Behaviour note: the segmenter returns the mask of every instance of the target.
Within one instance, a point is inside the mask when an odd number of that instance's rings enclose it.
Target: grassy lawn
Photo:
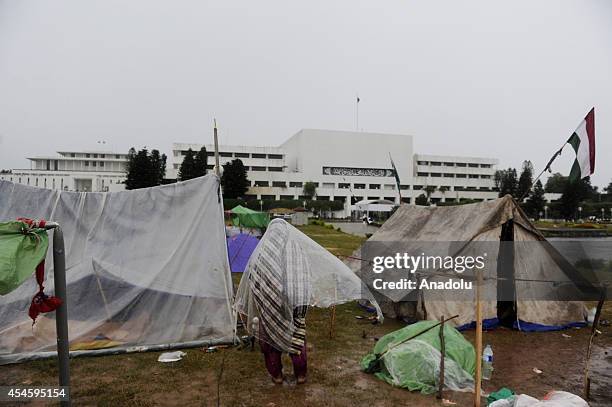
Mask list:
[[[349,256],[366,240],[365,237],[361,237],[344,233],[331,228],[315,225],[308,225],[306,226],[300,226],[299,229],[314,240],[319,244],[324,247],[332,253],[338,256]]]
[[[359,361],[372,347],[376,338],[401,327],[399,322],[391,320],[376,326],[354,316],[367,314],[354,303],[337,306],[335,335],[330,339],[330,309],[312,309],[308,315],[308,384],[295,386],[288,358],[284,357],[285,373],[289,380],[280,386],[272,384],[267,374],[259,348],[227,348],[211,354],[199,349],[186,349],[187,356],[180,362],[169,364],[157,363],[158,352],[76,359],[71,362],[72,394],[75,405],[123,406],[193,405],[212,406],[392,406],[399,405],[422,406],[439,406],[443,404],[433,396],[423,395],[392,387],[359,370]],[[569,331],[571,338],[563,337],[560,332],[533,334],[502,330],[485,334],[485,342],[493,345],[496,357],[494,378],[484,385],[486,391],[492,391],[504,386],[539,397],[553,388],[579,393],[581,389],[582,360],[588,335],[587,329]],[[54,385],[57,381],[57,368],[54,359],[0,367],[0,385]],[[300,229],[335,254],[350,255],[364,239],[321,226],[309,225]],[[472,393],[446,392],[445,397],[464,407],[472,404]],[[612,344],[612,331],[607,327],[599,342]],[[535,366],[545,372],[539,375],[532,372]],[[467,332],[466,337],[472,342],[474,332]],[[611,319],[612,310],[607,307],[606,318]],[[234,275],[236,283],[241,276]]]
[[[562,222],[540,221],[535,221],[534,223],[537,228],[549,229],[552,228],[566,228],[589,229],[612,229],[612,224],[608,223],[602,223],[602,224],[587,222],[582,223],[568,222]]]

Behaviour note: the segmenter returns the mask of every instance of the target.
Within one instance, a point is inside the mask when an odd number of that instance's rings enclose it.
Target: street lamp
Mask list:
[[[580,206],[578,207],[579,215],[579,220],[582,220],[582,212],[583,208]]]

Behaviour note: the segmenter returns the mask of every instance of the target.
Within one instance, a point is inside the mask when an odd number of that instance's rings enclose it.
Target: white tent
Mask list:
[[[561,288],[547,281],[555,280],[566,272],[561,257],[532,224],[512,197],[508,195],[495,200],[466,205],[439,207],[422,207],[402,204],[398,209],[366,243],[374,246],[380,253],[370,253],[366,256],[364,247],[358,250],[348,263],[354,271],[358,272],[364,263],[375,255],[389,256],[389,248],[398,243],[406,250],[414,249],[414,253],[421,253],[421,246],[434,242],[499,242],[504,224],[512,220],[511,239],[521,249],[515,253],[513,261],[516,315],[516,322],[540,328],[564,326],[584,320],[585,307],[582,302],[561,300],[557,301]],[[437,319],[441,316],[460,315],[453,322],[459,326],[476,320],[474,302],[431,299],[431,291],[423,290],[417,309],[421,317]],[[498,301],[492,299],[496,298],[498,283],[495,278],[485,281],[482,295],[489,300],[483,303],[484,318],[490,320],[497,319]],[[397,303],[378,301],[387,316],[400,316],[406,309],[399,309]],[[490,252],[488,260],[496,264],[498,253]],[[547,300],[539,300],[546,295]],[[438,277],[429,277],[432,281]]]
[[[196,179],[158,187],[109,193],[77,193],[35,188],[0,180],[0,221],[14,220],[19,217],[52,220],[60,223],[65,239],[69,334],[71,347],[97,347],[105,341],[121,349],[205,340],[230,341],[234,339],[235,320],[231,307],[233,292],[226,247],[222,204],[218,176],[210,175]],[[56,349],[54,313],[41,314],[33,327],[26,311],[37,288],[33,277],[17,289],[0,299],[0,364],[25,360]],[[48,294],[54,293],[52,252],[47,255],[45,290]]]
[[[359,211],[368,212],[392,212],[393,208],[397,206],[394,202],[387,200],[362,200],[355,203],[355,209]]]

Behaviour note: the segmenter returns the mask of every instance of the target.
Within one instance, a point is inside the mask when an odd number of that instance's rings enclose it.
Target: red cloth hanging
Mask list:
[[[39,291],[33,298],[28,313],[34,324],[38,315],[41,313],[47,313],[55,310],[62,304],[62,300],[60,298],[53,296],[49,296],[44,293],[44,288],[43,284],[44,280],[44,266],[45,262],[44,260],[36,267],[36,279],[39,286]]]
[[[28,313],[34,324],[38,315],[41,313],[47,313],[55,310],[62,304],[62,300],[60,298],[53,296],[49,296],[44,293],[44,288],[43,284],[44,280],[44,271],[45,259],[38,264],[36,271],[36,278],[39,288],[38,293],[33,298]],[[46,220],[39,220],[35,221],[27,218],[19,218],[16,220],[26,223],[31,228],[44,228],[46,224]]]

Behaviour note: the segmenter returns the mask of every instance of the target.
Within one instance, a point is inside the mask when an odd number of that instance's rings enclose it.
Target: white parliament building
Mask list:
[[[339,200],[351,205],[360,200],[387,200],[397,203],[401,200],[407,203],[414,203],[416,197],[424,193],[426,187],[437,187],[431,195],[431,202],[457,201],[462,199],[487,200],[498,198],[494,183],[494,174],[499,160],[490,158],[429,155],[415,154],[413,150],[413,137],[409,135],[387,134],[364,132],[303,129],[277,147],[259,146],[219,145],[220,164],[239,158],[246,165],[250,186],[246,199],[264,200],[303,199],[303,184],[310,181],[316,184],[316,200]],[[187,150],[199,151],[203,144],[173,143],[172,170],[177,171]],[[214,145],[206,144],[210,170],[214,163]],[[395,164],[401,183],[398,191],[393,173],[390,156]]]
[[[247,169],[250,186],[246,198],[262,200],[303,199],[303,184],[310,181],[316,184],[316,200],[338,200],[345,203],[345,211],[349,213],[354,203],[363,200],[387,200],[397,203],[402,202],[411,203],[428,188],[433,203],[449,201],[495,199],[494,174],[499,160],[491,158],[448,156],[416,154],[413,150],[413,136],[364,132],[303,129],[278,146],[261,146],[219,145],[220,164],[236,159],[241,159]],[[62,190],[104,192],[124,189],[127,154],[96,151],[60,151],[57,156],[29,157],[31,169],[16,169],[0,173],[2,179],[38,187]],[[167,167],[166,178],[175,179],[185,152],[190,148],[197,152],[203,144],[174,143]],[[209,170],[214,167],[214,145],[206,144],[209,160]],[[399,192],[393,174],[390,155],[394,161],[401,183]]]

